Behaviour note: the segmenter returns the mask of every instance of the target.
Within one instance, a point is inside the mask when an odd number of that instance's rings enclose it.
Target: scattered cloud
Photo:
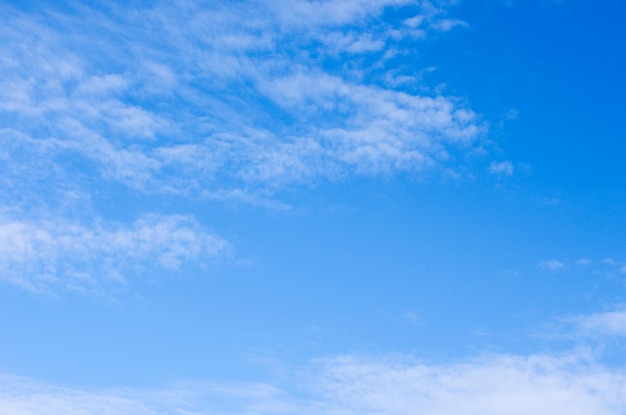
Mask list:
[[[580,331],[585,334],[619,336],[626,336],[626,309],[617,309],[612,311],[603,312],[577,318],[576,321]]]
[[[624,265],[624,261],[607,258],[601,260],[583,257],[572,261],[556,259],[546,260],[540,261],[539,267],[550,272],[559,272],[567,270],[574,272],[584,272],[590,275],[595,275],[610,280],[619,281],[619,275],[626,272],[626,268]]]
[[[514,108],[511,108],[505,115],[505,119],[512,120],[516,120],[519,116],[520,115],[518,110]]]
[[[488,356],[465,362],[436,365],[417,363],[379,360],[365,361],[349,357],[336,359],[327,363],[322,374],[321,389],[329,413],[366,414],[394,414],[421,413],[445,415],[450,414],[551,414],[558,413],[583,414],[619,414],[625,403],[623,392],[626,386],[624,374],[605,369],[585,360],[585,355],[572,354],[561,356],[532,355],[527,357],[508,355]]]
[[[409,322],[412,324],[418,325],[422,325],[423,324],[423,320],[422,319],[419,315],[414,312],[409,310],[404,313],[404,318]]]
[[[190,217],[147,215],[128,226],[98,221],[87,224],[76,223],[64,220],[42,220],[35,222],[4,220],[0,223],[0,279],[35,292],[44,292],[64,289],[87,292],[99,292],[112,285],[128,284],[126,271],[131,270],[135,273],[142,268],[149,269],[154,266],[170,271],[178,269],[184,262],[198,262],[224,254],[228,251],[229,245],[225,240],[205,230]]]
[[[545,260],[540,262],[540,267],[547,270],[551,272],[555,272],[565,270],[567,267],[565,263],[559,260],[553,260]]]
[[[86,390],[56,386],[5,374],[0,383],[0,409],[1,413],[26,415],[131,414],[135,415],[196,414],[206,413],[262,415],[277,414],[357,415],[422,413],[437,415],[467,414],[474,415],[529,414],[620,415],[626,405],[626,374],[617,369],[611,369],[596,363],[592,355],[583,350],[559,355],[486,355],[464,361],[435,364],[423,363],[408,357],[365,358],[346,356],[319,360],[290,375],[288,388],[268,384],[187,382],[156,390]]]
[[[451,154],[471,150],[487,132],[479,117],[459,99],[436,94],[420,95],[397,83],[395,87],[376,81],[388,72],[387,56],[394,56],[395,44],[413,31],[449,30],[464,23],[448,18],[445,5],[426,2],[420,6],[405,0],[324,1],[320,2],[275,0],[260,8],[255,2],[227,5],[188,2],[185,6],[163,3],[151,6],[128,5],[106,16],[88,8],[45,10],[38,14],[25,14],[5,4],[0,19],[1,52],[0,119],[4,125],[0,141],[16,141],[10,146],[14,167],[34,162],[27,157],[33,147],[43,157],[36,163],[49,165],[64,182],[76,181],[70,172],[78,165],[90,176],[119,182],[144,191],[214,192],[243,191],[253,192],[326,178],[337,179],[351,174],[370,175],[453,169],[457,161]],[[404,23],[378,19],[387,7],[408,7],[422,12]],[[382,67],[377,67],[343,55],[375,54]],[[416,72],[396,73],[398,79],[413,78]],[[373,23],[367,33],[361,29],[365,23]],[[7,180],[18,180],[16,173]]]
[[[509,161],[496,162],[492,161],[489,167],[489,172],[492,174],[499,175],[512,176],[514,172],[514,168],[512,163]]]
[[[549,197],[544,197],[539,200],[542,205],[546,206],[555,206],[560,204],[561,202],[561,197],[557,196],[547,196]]]
[[[468,23],[464,21],[456,19],[442,19],[431,25],[434,29],[445,32],[450,30],[453,28],[458,26],[463,27],[469,27]]]
[[[101,390],[73,388],[54,385],[27,378],[4,373],[0,375],[0,412],[9,415],[82,415],[90,414],[107,415],[190,415],[211,413],[232,414],[273,414],[290,413],[291,406],[282,391],[269,385],[249,383],[232,383],[188,382],[171,385],[167,388],[146,390],[128,388]]]

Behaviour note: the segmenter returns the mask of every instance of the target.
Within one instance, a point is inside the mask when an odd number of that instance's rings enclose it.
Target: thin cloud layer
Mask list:
[[[184,262],[196,262],[212,258],[222,254],[228,249],[228,242],[206,231],[192,219],[180,216],[162,216],[151,215],[136,221],[130,226],[116,224],[92,223],[87,226],[82,224],[56,220],[42,220],[38,222],[4,221],[0,223],[0,279],[32,291],[43,292],[60,289],[99,293],[112,285],[128,284],[126,272],[132,270],[133,274],[141,273],[141,268],[148,269],[154,266],[168,270],[176,270]]]
[[[349,357],[330,362],[325,369],[323,385],[326,399],[332,402],[328,413],[367,414],[395,414],[420,413],[436,415],[461,414],[467,415],[526,414],[621,414],[626,402],[624,398],[625,379],[624,374],[608,370],[574,354],[569,356],[491,356],[474,361],[445,365],[432,365],[377,361],[360,361]]]
[[[570,260],[555,259],[543,260],[539,262],[539,267],[550,272],[560,272],[568,270],[584,270],[591,274],[600,275],[606,278],[612,279],[617,277],[624,272],[624,261],[607,258],[600,260],[593,260],[589,258],[583,258],[572,261]]]
[[[142,414],[180,414],[265,415],[274,414],[369,415],[402,415],[414,413],[433,415],[513,415],[565,413],[575,415],[620,415],[626,405],[626,375],[621,371],[609,369],[594,362],[592,355],[576,352],[571,354],[518,356],[512,355],[494,355],[463,362],[433,365],[415,362],[408,358],[366,359],[348,356],[318,361],[290,380],[292,385],[298,385],[298,391],[289,392],[283,388],[266,384],[225,384],[204,382],[184,383],[158,390],[82,390],[63,388],[9,375],[3,375],[0,390],[0,411],[9,415]]]
[[[565,270],[567,267],[565,263],[559,260],[556,260],[553,259],[549,260],[544,260],[540,262],[539,266],[542,268],[551,272],[556,272]]]
[[[493,161],[489,167],[489,172],[492,174],[499,175],[512,176],[514,172],[514,168],[512,163],[508,161],[498,162]]]
[[[584,334],[590,335],[611,336],[626,336],[626,309],[623,308],[604,312],[603,312],[581,317],[576,320],[579,330]]]
[[[149,5],[103,2],[67,6],[43,5],[26,11],[8,4],[0,5],[0,72],[0,179],[1,211],[11,212],[1,229],[3,279],[38,292],[54,285],[82,290],[110,279],[124,281],[128,264],[155,263],[171,269],[222,249],[226,242],[177,217],[164,218],[171,246],[142,240],[141,223],[107,224],[93,196],[102,188],[120,186],[128,191],[159,197],[183,197],[187,200],[230,200],[281,209],[290,207],[273,199],[277,191],[289,187],[361,176],[455,172],[466,154],[480,153],[486,124],[461,99],[436,93],[420,80],[422,70],[401,65],[393,58],[414,51],[424,37],[462,24],[448,18],[446,2],[414,2],[406,0],[321,1],[265,2],[159,2]],[[186,228],[197,240],[174,240]],[[402,19],[388,11],[403,9]]]
[[[48,162],[64,172],[80,161],[103,179],[150,191],[184,189],[195,192],[245,188],[272,188],[324,178],[334,179],[349,174],[375,175],[409,171],[418,173],[443,167],[455,169],[454,151],[472,151],[485,131],[477,115],[456,98],[388,87],[385,78],[414,75],[399,73],[391,62],[401,42],[416,42],[416,31],[426,34],[452,28],[444,8],[400,0],[308,2],[303,0],[285,5],[280,0],[261,5],[252,1],[229,5],[200,2],[179,5],[166,2],[144,8],[119,4],[98,5],[107,13],[84,7],[28,15],[4,5],[2,12],[1,85],[0,116],[3,122],[2,141],[19,138],[13,157],[31,146],[45,149]],[[406,7],[416,12],[410,23],[380,19],[388,7]]]

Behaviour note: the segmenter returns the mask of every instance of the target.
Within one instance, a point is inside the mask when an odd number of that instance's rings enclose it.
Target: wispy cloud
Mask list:
[[[582,351],[559,355],[490,355],[464,361],[438,364],[421,363],[409,357],[363,358],[348,356],[319,360],[290,377],[292,387],[285,388],[268,384],[197,382],[176,384],[166,388],[151,390],[126,389],[108,390],[84,390],[51,385],[20,377],[3,375],[0,384],[0,409],[1,413],[27,415],[130,414],[198,414],[217,413],[225,415],[314,414],[342,414],[351,415],[423,413],[441,415],[464,414],[471,415],[532,414],[620,415],[626,403],[626,376],[623,372],[594,363],[593,356]]]
[[[585,316],[582,316],[575,319],[576,324],[581,333],[589,335],[618,336],[626,336],[626,309],[622,308],[615,310],[597,313]]]
[[[412,324],[419,325],[423,325],[424,323],[422,319],[419,315],[414,312],[410,310],[405,312],[403,316],[406,320]]]
[[[470,361],[450,364],[434,365],[393,361],[364,361],[349,357],[327,363],[322,379],[323,392],[333,409],[356,414],[404,414],[408,413],[449,414],[551,414],[555,413],[592,414],[619,414],[625,402],[623,395],[626,379],[622,373],[610,371],[585,360],[584,356],[574,354],[559,356],[533,355],[528,357],[508,355],[489,356]]]
[[[512,176],[514,172],[513,164],[509,161],[495,162],[495,161],[490,164],[489,168],[489,172],[492,174],[499,175]]]
[[[341,0],[284,2],[275,0],[260,8],[254,1],[230,6],[189,1],[185,6],[162,4],[144,8],[107,3],[107,15],[84,7],[62,12],[49,10],[30,16],[8,6],[2,6],[1,86],[0,112],[6,137],[22,136],[15,152],[26,152],[27,146],[45,147],[46,160],[63,172],[81,161],[106,180],[120,181],[139,190],[205,189],[211,191],[280,186],[328,177],[337,178],[349,174],[372,174],[432,170],[440,166],[455,167],[451,151],[471,149],[486,131],[477,116],[458,99],[434,94],[424,96],[407,89],[390,89],[382,80],[392,68],[379,59],[393,55],[395,44],[411,30],[447,30],[460,23],[446,17],[446,8],[426,2],[421,6],[402,0],[366,0],[355,2]],[[386,7],[408,7],[417,13],[409,23],[378,20]],[[375,54],[383,66],[374,66],[336,54]],[[362,32],[361,26],[373,22],[372,31]]]
[[[539,266],[542,268],[552,272],[562,271],[566,269],[567,265],[562,261],[554,259],[550,259],[552,260],[544,260],[540,262]]]
[[[157,415],[244,414],[284,414],[297,413],[301,406],[296,406],[291,402],[292,398],[279,388],[270,385],[256,383],[183,382],[159,389],[118,388],[114,389],[94,389],[65,387],[38,381],[34,379],[0,373],[0,413],[10,415]]]
[[[611,258],[607,258],[600,260],[594,260],[590,258],[582,258],[572,261],[559,259],[541,260],[539,266],[545,270],[552,272],[571,270],[583,270],[591,274],[600,275],[609,278],[614,278],[620,274],[625,273],[626,269],[624,265],[624,261],[619,261]]]
[[[64,289],[99,293],[112,285],[127,284],[126,271],[131,270],[137,274],[137,268],[151,269],[154,265],[169,270],[176,270],[184,262],[196,262],[216,257],[228,251],[229,245],[225,240],[205,230],[191,218],[179,216],[167,216],[149,215],[128,226],[98,221],[87,225],[63,220],[43,220],[36,222],[3,220],[0,224],[0,279],[33,291],[42,292]]]
[[[115,224],[102,215],[94,196],[101,187],[122,185],[129,191],[152,195],[239,202],[287,210],[290,206],[274,200],[277,190],[360,176],[451,172],[458,168],[464,155],[482,147],[487,125],[461,98],[443,95],[419,81],[422,69],[397,65],[398,50],[413,54],[422,38],[463,24],[449,16],[447,1],[414,2],[406,0],[359,0],[292,1],[274,0],[262,4],[252,1],[233,3],[193,1],[182,3],[162,2],[151,4],[104,2],[58,6],[51,4],[26,11],[8,4],[0,4],[0,126],[0,209],[11,213],[0,222],[3,279],[36,291],[59,287],[89,290],[110,280],[123,281],[130,267],[152,262],[171,268],[223,249],[226,243],[185,216],[146,216],[135,223]],[[389,79],[418,79],[419,87],[406,82],[390,83]],[[402,18],[386,12],[389,8],[403,8]],[[164,241],[144,236],[159,229]],[[76,218],[86,205],[94,211]],[[413,42],[416,48],[405,49],[402,42]]]

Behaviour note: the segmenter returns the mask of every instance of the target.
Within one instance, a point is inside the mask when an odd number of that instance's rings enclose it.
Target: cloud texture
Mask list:
[[[347,356],[313,362],[295,378],[291,378],[289,389],[265,384],[196,382],[179,384],[159,390],[112,390],[104,391],[63,388],[9,375],[3,375],[0,390],[0,410],[6,415],[34,415],[141,414],[266,415],[273,414],[308,415],[402,415],[415,413],[429,415],[512,415],[565,413],[575,415],[622,415],[626,406],[626,375],[620,371],[609,369],[594,362],[593,356],[583,351],[560,355],[491,355],[468,361],[443,364],[426,364],[413,361],[409,358],[366,359]]]
[[[260,4],[252,1],[224,4],[212,2],[160,3],[149,6],[108,3],[28,14],[4,5],[2,9],[1,84],[0,114],[4,127],[0,133],[2,142],[15,141],[12,157],[32,149],[44,155],[43,160],[64,173],[80,162],[104,179],[118,181],[137,189],[190,191],[264,187],[274,188],[324,177],[334,179],[347,174],[385,174],[406,171],[421,172],[451,165],[451,155],[459,149],[471,152],[484,130],[477,116],[458,99],[427,92],[427,88],[393,88],[384,81],[399,76],[409,77],[417,72],[406,67],[402,75],[390,62],[403,42],[418,42],[426,33],[450,29],[443,7],[396,0],[351,2],[337,1],[312,2],[301,0],[285,6],[280,0]],[[379,19],[389,7],[407,7],[417,15],[409,22]]]
[[[227,242],[205,230],[192,219],[180,216],[163,217],[152,214],[136,221],[130,226],[115,224],[92,223],[87,226],[81,224],[56,220],[43,220],[38,222],[8,221],[0,223],[0,271],[1,279],[33,291],[47,291],[59,287],[71,290],[101,292],[108,286],[128,283],[125,273],[141,274],[143,270],[155,267],[174,270],[184,261],[203,261],[224,253],[228,248]]]

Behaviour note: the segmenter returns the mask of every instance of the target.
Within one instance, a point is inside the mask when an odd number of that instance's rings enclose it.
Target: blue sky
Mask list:
[[[623,22],[626,6],[616,1],[560,0],[293,0],[241,1],[76,2],[3,2],[0,6],[0,329],[0,412],[11,415],[146,414],[260,415],[279,414],[623,414],[626,407],[624,339],[626,335],[625,152],[623,121],[626,65]]]

